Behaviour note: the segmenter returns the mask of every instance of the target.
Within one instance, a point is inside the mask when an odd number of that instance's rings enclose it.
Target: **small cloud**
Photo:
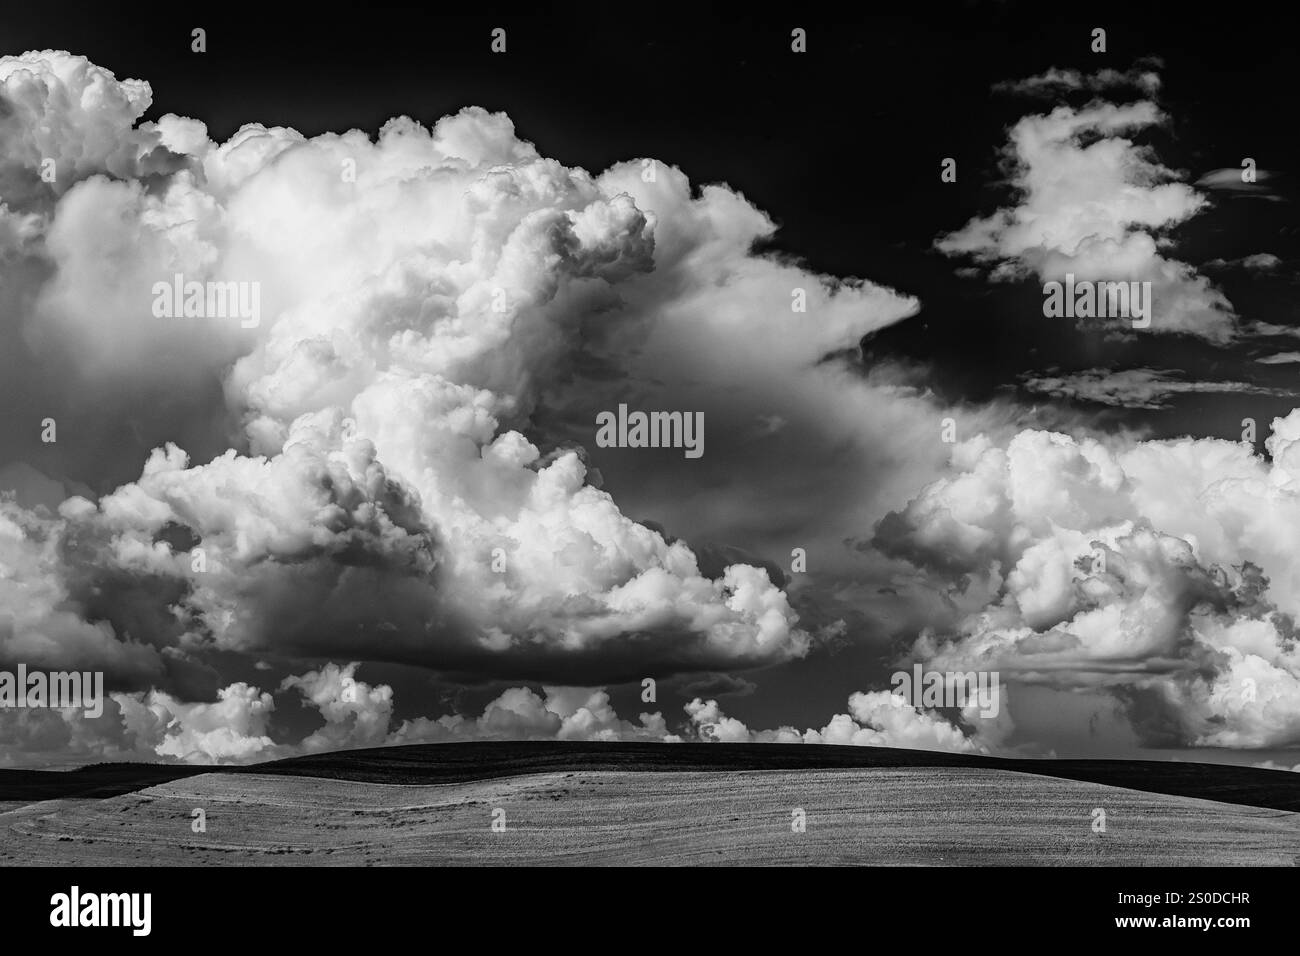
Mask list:
[[[1282,201],[1280,197],[1265,186],[1268,181],[1274,178],[1274,174],[1266,170],[1256,169],[1254,174],[1255,182],[1244,182],[1242,178],[1243,168],[1228,167],[1212,170],[1199,178],[1195,185],[1207,189],[1229,193],[1235,197],[1265,199],[1271,201]]]
[[[1259,363],[1271,365],[1282,364],[1300,363],[1300,352],[1290,351],[1292,352],[1284,352],[1258,358],[1255,361]]]
[[[684,696],[699,697],[749,696],[758,688],[756,683],[740,676],[722,673],[712,673],[697,676],[680,684],[680,691]]]
[[[1280,258],[1270,253],[1260,253],[1245,257],[1241,262],[1243,267],[1250,270],[1271,271],[1277,268],[1281,262]]]
[[[1169,399],[1175,395],[1221,393],[1278,396],[1291,396],[1295,392],[1235,381],[1186,381],[1175,371],[1146,368],[1122,370],[1091,369],[1063,376],[1022,376],[1022,385],[1026,390],[1050,395],[1058,398],[1133,409],[1162,410],[1170,408]]]
[[[1245,326],[1244,331],[1247,335],[1265,337],[1287,337],[1300,338],[1300,328],[1261,321],[1255,321]]]
[[[1145,95],[1153,96],[1160,90],[1161,82],[1158,74],[1153,71],[1136,67],[1123,71],[1107,68],[1091,74],[1074,69],[1060,69],[1053,66],[1043,73],[1020,80],[998,82],[992,87],[995,92],[1047,97],[1063,92],[1083,91],[1098,92],[1109,89],[1127,87],[1136,89]]]
[[[1235,259],[1216,258],[1203,263],[1203,268],[1222,269],[1237,267],[1250,271],[1268,272],[1275,271],[1281,264],[1281,259],[1277,256],[1270,253],[1259,253]]]

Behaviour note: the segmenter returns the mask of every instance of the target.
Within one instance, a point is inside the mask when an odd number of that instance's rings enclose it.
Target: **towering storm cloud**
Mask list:
[[[241,430],[229,452],[201,464],[171,443],[152,452],[138,478],[94,502],[72,496],[52,522],[14,535],[30,550],[57,539],[56,602],[96,620],[99,640],[141,646],[136,670],[207,649],[342,654],[469,668],[623,670],[645,657],[681,668],[760,663],[800,656],[809,646],[784,596],[761,569],[738,563],[707,579],[690,549],[628,519],[609,496],[589,483],[581,449],[536,446],[521,433],[550,384],[571,375],[583,342],[649,333],[655,315],[623,308],[643,275],[693,257],[676,296],[653,304],[664,312],[744,265],[760,216],[724,190],[691,201],[685,179],[670,169],[646,189],[634,164],[597,178],[540,157],[503,116],[471,108],[428,129],[408,119],[392,120],[374,143],[360,132],[307,140],[292,131],[247,127],[225,144],[210,143],[199,123],[173,117],[133,127],[150,91],[69,55],[45,53],[3,60],[9,127],[2,167],[20,197],[4,209],[16,239],[8,257],[37,275],[17,316],[37,355],[58,355],[91,380],[167,383],[205,372],[222,376],[227,421]],[[257,285],[263,314],[256,328],[223,316],[157,317],[155,285],[175,275],[187,283]],[[871,289],[828,289],[813,278],[813,295],[833,301],[831,334],[843,341],[906,312],[906,302]],[[64,644],[51,638],[30,662],[53,665]],[[42,190],[40,162],[52,155],[55,181]],[[753,260],[756,281],[779,266]]]

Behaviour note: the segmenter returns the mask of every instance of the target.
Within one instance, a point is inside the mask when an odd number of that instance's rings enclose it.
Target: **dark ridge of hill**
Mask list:
[[[92,765],[66,771],[0,769],[0,801],[17,801],[28,803],[42,800],[68,798],[102,799],[116,796],[201,773],[210,772],[215,768],[178,765],[134,763],[113,763]]]
[[[1011,759],[930,751],[834,745],[782,744],[527,742],[486,742],[470,744],[409,745],[298,756],[243,769],[260,773],[279,773],[381,783],[446,783],[522,774],[580,770],[639,771],[711,771],[939,767],[964,767],[1021,772],[1145,791],[1300,812],[1300,774],[1259,768],[1165,761]]]
[[[1159,793],[1295,812],[1300,811],[1300,774],[1240,766],[1164,761],[1017,759],[873,747],[793,744],[609,743],[534,741],[411,745],[343,751],[302,756],[240,767],[200,767],[136,764],[102,764],[71,771],[0,770],[0,800],[30,801],[60,797],[99,798],[113,796],[203,772],[275,774],[386,784],[423,785],[453,783],[528,774],[577,771],[694,772],[931,767],[977,768],[1027,773]]]

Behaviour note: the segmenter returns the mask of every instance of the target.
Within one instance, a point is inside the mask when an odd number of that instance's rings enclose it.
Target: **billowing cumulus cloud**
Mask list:
[[[1202,211],[1208,200],[1158,161],[1152,149],[1133,138],[1166,122],[1166,116],[1151,99],[1119,104],[1097,100],[1084,107],[1059,106],[1048,113],[1025,116],[1010,129],[1005,157],[1016,202],[938,239],[937,248],[950,256],[970,258],[987,269],[995,281],[1035,276],[1046,282],[1065,282],[1068,275],[1091,282],[1151,282],[1151,331],[1187,334],[1226,343],[1235,333],[1233,309],[1223,294],[1191,266],[1167,256],[1167,231]]]
[[[639,163],[597,178],[540,157],[504,116],[470,108],[427,129],[408,119],[392,120],[374,141],[358,132],[307,139],[290,130],[246,127],[225,144],[210,143],[202,124],[174,117],[135,126],[151,98],[147,83],[121,80],[75,56],[47,53],[5,59],[5,174],[24,186],[6,191],[5,221],[21,223],[24,252],[51,267],[33,286],[21,331],[38,354],[69,363],[90,379],[171,386],[203,373],[223,380],[226,424],[243,430],[234,447],[210,461],[193,461],[175,444],[155,449],[135,480],[96,500],[72,496],[44,526],[8,537],[59,555],[62,567],[45,561],[44,586],[63,589],[37,626],[53,633],[60,613],[83,645],[141,643],[137,670],[151,652],[220,650],[343,653],[495,673],[626,672],[647,657],[671,670],[764,664],[804,655],[809,643],[785,597],[763,569],[737,562],[706,578],[690,548],[630,519],[590,479],[581,448],[539,446],[525,437],[539,400],[605,339],[653,339],[656,314],[695,326],[712,303],[692,300],[726,282],[738,298],[786,272],[781,308],[797,280],[824,309],[814,334],[785,335],[799,350],[782,361],[810,364],[869,329],[908,314],[907,300],[863,284],[836,286],[747,251],[770,223],[736,194],[714,186],[694,200],[685,177],[665,166],[655,187],[639,189]],[[223,317],[160,318],[153,307],[155,282],[257,282],[264,319],[254,327]],[[35,658],[53,663],[72,652],[66,643],[46,639]],[[658,269],[673,270],[674,289],[637,282]],[[722,329],[697,328],[695,347],[714,347]],[[39,160],[56,157],[54,182],[40,179]],[[146,581],[160,602],[147,608]]]
[[[694,698],[674,717],[659,710],[638,713],[636,721],[620,718],[604,688],[543,687],[540,693],[528,687],[510,687],[488,702],[478,716],[460,713],[395,721],[393,688],[357,679],[357,663],[341,666],[330,662],[315,670],[286,678],[274,694],[240,681],[220,690],[214,703],[185,703],[162,691],[112,694],[101,717],[89,718],[75,708],[0,710],[0,727],[9,743],[0,766],[39,762],[69,765],[108,760],[145,760],[196,765],[250,764],[283,757],[361,747],[505,740],[700,742],[778,742],[891,747],[977,753],[996,747],[1006,721],[989,723],[969,708],[959,716],[964,727],[938,713],[913,706],[889,691],[851,694],[847,712],[833,715],[822,728],[754,730],[723,712],[716,700]],[[319,726],[305,736],[292,734],[278,719],[277,696],[283,706],[295,693],[307,710],[315,712]]]
[[[154,644],[118,634],[109,622],[93,619],[76,598],[76,570],[69,567],[63,553],[62,526],[57,520],[21,509],[9,501],[0,498],[0,660],[53,670],[101,670],[114,685],[147,685],[164,677],[166,660]]]
[[[343,668],[331,663],[303,675],[292,675],[281,682],[280,690],[297,689],[308,705],[319,711],[325,722],[323,727],[302,740],[300,746],[305,752],[311,752],[381,745],[387,737],[393,708],[393,690],[386,685],[372,686],[354,678],[358,665],[355,661]]]
[[[666,722],[661,712],[641,713],[636,723],[621,719],[611,706],[609,696],[602,688],[546,687],[542,696],[527,687],[509,688],[488,704],[477,719],[455,714],[435,719],[426,718],[404,721],[389,738],[389,744],[446,742],[503,739],[541,739],[607,741],[648,740],[670,742],[682,739],[668,731]]]
[[[1009,685],[1013,713],[1017,693],[1027,686],[1118,701],[1135,733],[1148,744],[1247,747],[1293,744],[1300,729],[1300,662],[1293,623],[1300,610],[1300,571],[1294,534],[1300,506],[1300,410],[1273,422],[1268,462],[1244,444],[1215,439],[1107,443],[1029,429],[1002,446],[981,437],[956,447],[952,475],[930,485],[876,529],[878,546],[909,561],[949,599],[949,619],[922,633],[912,654],[932,669],[998,671]]]
[[[150,747],[157,756],[188,763],[240,763],[276,755],[274,744],[266,733],[269,717],[275,706],[271,695],[239,682],[221,690],[215,703],[182,703],[165,693],[153,691],[143,695],[115,695],[123,725],[140,746]]]
[[[140,173],[142,159],[158,142],[147,129],[135,130],[135,124],[153,102],[150,85],[139,80],[118,81],[111,73],[78,56],[54,50],[0,58],[0,95],[6,107],[0,114],[0,193],[11,207],[21,207],[50,192],[61,193],[80,178],[100,173],[130,177]]]
[[[856,692],[850,696],[848,712],[834,715],[824,727],[800,732],[792,727],[753,731],[742,722],[723,713],[716,700],[695,699],[686,705],[693,739],[711,742],[736,743],[798,743],[886,747],[957,752],[985,752],[987,744],[939,714],[912,706],[897,694],[883,690],[871,692]]]

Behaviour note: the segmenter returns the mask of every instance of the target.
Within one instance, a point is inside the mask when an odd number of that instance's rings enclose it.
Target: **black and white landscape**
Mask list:
[[[1300,857],[1300,243],[1290,105],[1300,91],[1289,46],[1249,17],[1223,21],[1156,8],[1050,12],[1042,5],[992,2],[920,6],[909,16],[589,10],[472,16],[382,8],[308,19],[194,10],[129,21],[104,8],[59,18],[33,8],[0,17],[0,865],[765,864],[1293,865]]]

